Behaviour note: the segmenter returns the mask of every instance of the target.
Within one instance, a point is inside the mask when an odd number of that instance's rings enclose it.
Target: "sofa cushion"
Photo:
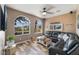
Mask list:
[[[69,39],[69,36],[66,34],[65,35],[64,33],[63,38],[65,42]]]

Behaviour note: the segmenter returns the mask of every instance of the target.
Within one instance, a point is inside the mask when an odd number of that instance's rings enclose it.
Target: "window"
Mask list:
[[[24,17],[18,17],[17,19],[16,17],[15,24],[15,35],[28,34],[30,33],[30,22],[28,18]]]
[[[43,25],[42,20],[36,20],[35,25],[35,32],[42,33],[43,31]]]

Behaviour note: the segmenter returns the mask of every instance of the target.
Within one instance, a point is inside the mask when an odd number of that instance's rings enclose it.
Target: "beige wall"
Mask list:
[[[52,17],[46,20],[45,25],[45,31],[50,23],[61,22],[59,23],[63,24],[63,30],[61,31],[68,32],[76,32],[76,13],[75,12],[72,14],[68,13],[63,15]]]
[[[16,36],[16,42],[20,42],[31,38],[31,36],[38,36],[42,34],[38,34],[34,32],[35,25],[35,21],[39,18],[37,17],[32,15],[19,11],[9,8],[8,9],[8,13],[7,17],[8,15],[7,21],[7,25],[6,36],[10,34],[14,34],[15,32],[14,24],[15,20],[17,17],[17,16],[21,16],[21,15],[25,16],[29,18],[31,22],[31,34],[29,35],[22,35]]]

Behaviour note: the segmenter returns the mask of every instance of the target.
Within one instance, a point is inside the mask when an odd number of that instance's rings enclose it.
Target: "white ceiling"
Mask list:
[[[60,15],[67,13],[69,13],[71,11],[75,11],[76,10],[76,6],[78,5],[74,4],[51,4],[52,7],[55,7],[53,8],[49,11],[54,13],[55,14],[50,14],[49,16],[49,14],[45,16],[43,16],[40,12],[42,9],[43,8],[48,4],[8,4],[7,6],[14,9],[28,13],[42,18],[47,18]],[[60,12],[55,12],[58,10],[60,10]]]

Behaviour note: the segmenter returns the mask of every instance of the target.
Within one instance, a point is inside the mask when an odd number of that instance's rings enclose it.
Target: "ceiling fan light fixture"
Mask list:
[[[43,12],[42,15],[44,16],[48,13],[45,12]]]

